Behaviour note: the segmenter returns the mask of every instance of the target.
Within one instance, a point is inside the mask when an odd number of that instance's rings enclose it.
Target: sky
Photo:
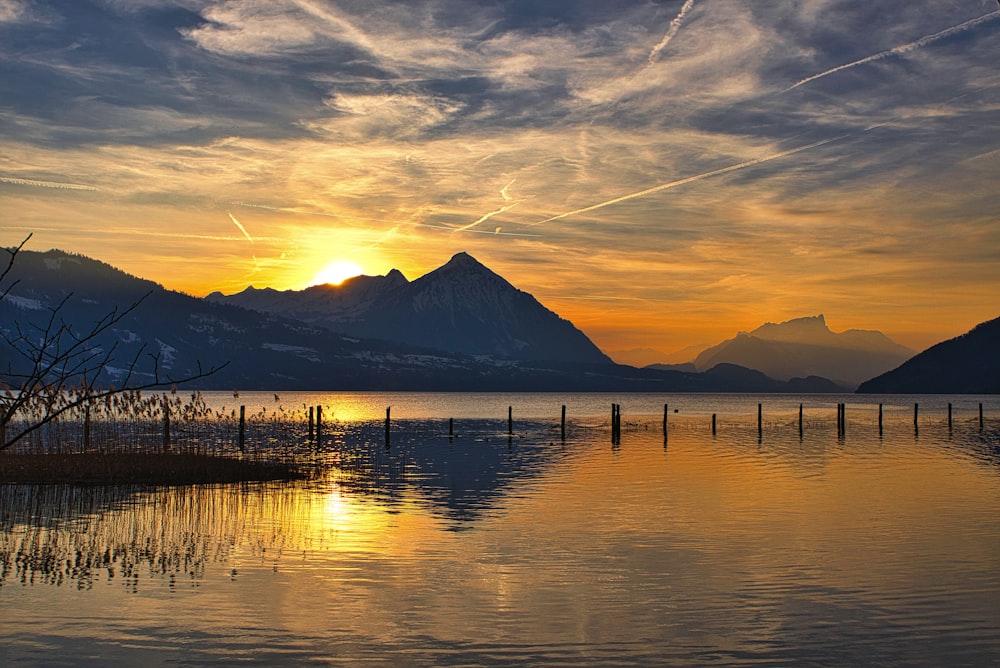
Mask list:
[[[372,276],[398,268],[412,281],[464,250],[580,328],[606,352],[642,347],[669,352],[723,340],[764,323],[823,313],[832,330],[877,329],[917,351],[1000,315],[1000,7],[995,0],[899,2],[883,0],[577,0],[436,0],[405,2],[347,0],[0,0],[0,245],[14,246],[31,232],[30,249],[79,252],[187,294],[234,293],[249,285],[301,290],[331,261],[352,262]]]

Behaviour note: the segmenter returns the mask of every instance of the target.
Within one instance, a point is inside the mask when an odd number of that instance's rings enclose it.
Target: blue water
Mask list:
[[[920,397],[681,395],[527,395],[355,394],[278,396],[263,394],[209,395],[209,403],[287,410],[322,404],[334,428],[318,456],[337,465],[315,480],[290,485],[226,486],[149,490],[0,487],[0,665],[195,665],[244,663],[410,665],[987,665],[1000,660],[1000,400],[989,397]],[[624,422],[621,443],[610,442],[610,403],[621,403]],[[392,408],[392,441],[387,449],[381,430],[387,405]],[[847,402],[847,429],[836,429],[836,403]],[[560,434],[561,405],[567,405],[567,439]],[[668,403],[669,434],[662,433],[663,404]],[[880,401],[886,418],[880,433],[876,415]],[[448,438],[445,420],[455,418],[455,436]],[[508,433],[508,405],[514,415],[514,433]],[[920,403],[917,427],[913,423],[913,402]],[[757,429],[757,403],[765,419]]]

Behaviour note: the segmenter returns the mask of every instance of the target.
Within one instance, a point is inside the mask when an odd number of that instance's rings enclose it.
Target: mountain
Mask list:
[[[1000,393],[1000,317],[980,324],[963,335],[937,344],[910,359],[900,366],[861,384],[858,393],[927,393],[990,394]]]
[[[131,361],[137,360],[131,385],[151,382],[157,367],[163,379],[195,376],[202,369],[225,365],[219,372],[184,385],[190,389],[249,390],[558,391],[687,392],[819,392],[835,389],[824,379],[774,380],[759,372],[724,364],[702,373],[638,368],[610,363],[601,355],[589,355],[597,361],[517,360],[480,354],[448,353],[396,342],[340,334],[302,321],[192,297],[130,275],[97,260],[54,250],[45,252],[21,251],[0,292],[9,285],[11,290],[0,302],[0,332],[9,340],[24,334],[32,341],[56,313],[56,327],[64,325],[79,334],[89,332],[102,318],[135,305],[121,320],[88,343],[87,350],[110,357],[97,384],[123,387]],[[441,268],[431,280],[402,283],[399,277],[386,277],[396,286],[363,280],[352,313],[363,313],[369,295],[386,292],[370,301],[375,305],[390,297],[410,306],[397,322],[410,318],[419,329],[435,318],[477,318],[462,305],[486,303],[512,321],[497,327],[506,334],[498,340],[505,343],[524,317],[536,317],[540,304],[465,256]],[[11,346],[0,336],[0,385],[16,386],[29,369]],[[571,345],[576,329],[553,314],[535,327],[545,336],[565,333]],[[265,289],[250,293],[264,300],[276,297]],[[589,341],[580,333],[576,345],[586,353]],[[331,296],[319,290],[308,293],[321,302]],[[480,320],[473,324],[483,333],[488,324]]]
[[[671,353],[667,353],[660,350],[649,348],[636,348],[625,350],[608,351],[608,355],[618,363],[639,367],[662,365],[678,366],[690,363],[699,353],[708,348],[710,344],[702,344],[689,346]]]
[[[695,358],[694,365],[701,372],[722,363],[728,363],[758,370],[775,379],[786,380],[797,377],[817,376],[827,378],[844,387],[854,388],[866,379],[895,367],[913,355],[914,351],[896,343],[880,332],[868,330],[849,330],[839,333],[831,332],[823,315],[795,319],[781,323],[767,323],[749,333],[741,332],[735,337],[705,350]]]
[[[444,265],[410,283],[397,269],[382,277],[358,277],[338,286],[316,286],[300,291],[247,290],[227,297],[217,292],[206,297],[207,301],[229,304],[294,318],[351,336],[385,340],[454,354],[483,355],[506,359],[598,364],[613,364],[580,330],[542,305],[531,295],[516,288],[468,254],[463,252],[455,255]]]

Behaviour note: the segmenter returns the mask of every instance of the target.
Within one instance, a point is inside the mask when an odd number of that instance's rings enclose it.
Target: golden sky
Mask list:
[[[354,261],[369,275],[400,269],[411,281],[464,250],[584,330],[605,352],[643,346],[669,352],[691,345],[715,343],[761,323],[823,313],[832,329],[874,328],[917,350],[960,333],[1000,312],[1000,14],[994,1],[908,3],[862,0],[750,3],[734,0],[541,2],[456,0],[398,3],[307,0],[0,0],[0,244],[14,245],[33,232],[32,250],[58,248],[87,255],[193,295],[255,287],[303,288],[332,260]]]

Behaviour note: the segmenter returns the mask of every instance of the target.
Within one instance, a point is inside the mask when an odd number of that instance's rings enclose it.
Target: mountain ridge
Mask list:
[[[796,377],[818,376],[830,379],[839,385],[853,389],[865,380],[897,366],[913,355],[914,351],[894,342],[882,333],[875,330],[849,330],[837,333],[829,329],[824,316],[822,314],[794,319],[780,323],[766,323],[750,332],[740,332],[734,337],[708,348],[698,355],[693,362],[697,371],[704,371],[724,362],[758,370],[773,378],[786,381]]]
[[[979,324],[960,336],[940,342],[916,355],[899,366],[861,384],[857,393],[904,393],[963,394],[1000,394],[1000,317]]]
[[[320,286],[265,295],[250,289],[229,296],[213,293],[205,299],[294,318],[349,335],[378,339],[468,355],[486,355],[511,359],[613,364],[611,360],[580,330],[465,252],[459,252],[443,265],[412,281],[407,281],[397,269],[382,277],[356,277],[339,286]],[[310,291],[325,291],[326,299],[313,300]],[[355,287],[361,284],[374,287],[362,294]]]
[[[17,327],[31,328],[31,322],[44,322],[54,309],[68,326],[84,331],[101,315],[139,301],[139,307],[101,337],[89,342],[97,350],[116,351],[117,356],[106,366],[98,384],[120,386],[130,360],[138,358],[142,362],[134,371],[148,381],[154,370],[147,352],[158,356],[165,377],[183,378],[202,368],[226,365],[220,372],[185,384],[185,389],[243,390],[464,391],[787,392],[830,391],[826,379],[803,379],[806,385],[777,381],[752,370],[729,366],[703,373],[643,369],[610,363],[508,360],[482,355],[465,355],[377,340],[347,336],[296,320],[196,298],[128,274],[100,261],[55,250],[44,253],[22,250],[5,285],[18,281],[0,303],[0,327],[9,337],[17,338]],[[17,366],[17,354],[0,338],[0,382],[15,386],[26,370]]]

